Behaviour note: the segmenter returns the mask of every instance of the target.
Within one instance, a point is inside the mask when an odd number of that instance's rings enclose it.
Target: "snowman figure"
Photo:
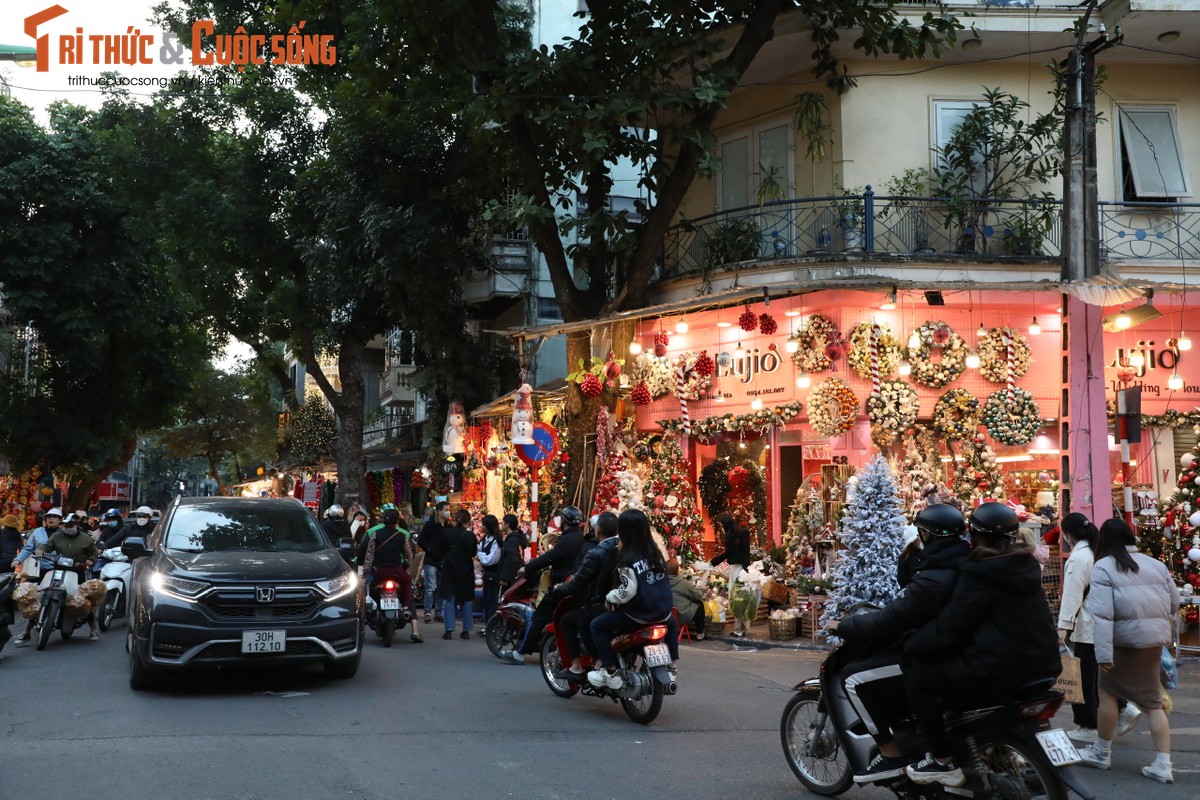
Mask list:
[[[462,402],[455,401],[450,403],[448,417],[444,428],[442,449],[445,454],[452,455],[465,453],[466,423]]]
[[[533,409],[531,401],[532,389],[530,385],[525,382],[516,391],[514,397],[514,405],[510,440],[513,445],[528,445],[536,443],[532,437],[533,425]]]

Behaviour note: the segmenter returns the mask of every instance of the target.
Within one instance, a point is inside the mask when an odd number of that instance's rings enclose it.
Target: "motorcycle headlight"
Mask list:
[[[347,572],[333,578],[315,583],[318,590],[328,599],[337,599],[353,592],[358,588],[359,581],[357,575],[352,572]]]
[[[155,570],[149,577],[149,585],[153,591],[165,594],[190,602],[195,602],[211,587],[206,583],[182,578],[165,574]]]

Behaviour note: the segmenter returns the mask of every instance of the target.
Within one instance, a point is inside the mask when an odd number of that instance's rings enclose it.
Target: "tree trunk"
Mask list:
[[[225,496],[225,489],[219,473],[218,464],[217,460],[209,459],[210,476],[216,480],[217,484],[217,496]]]
[[[363,350],[367,341],[347,335],[339,342],[338,365],[341,392],[335,390],[322,371],[310,339],[302,342],[304,360],[307,370],[332,406],[338,418],[339,432],[336,440],[335,457],[338,468],[338,487],[337,502],[344,506],[359,502],[363,495],[363,456],[364,399],[365,389],[362,373]]]
[[[79,482],[71,486],[68,494],[63,501],[64,514],[79,509],[86,511],[90,510],[88,504],[92,494],[103,480],[115,470],[127,464],[137,450],[137,437],[131,437],[122,443],[122,449],[119,460],[94,470],[84,475]]]

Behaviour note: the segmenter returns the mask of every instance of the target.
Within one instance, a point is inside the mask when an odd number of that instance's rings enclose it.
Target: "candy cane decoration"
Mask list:
[[[691,435],[691,424],[685,391],[685,386],[688,376],[689,370],[686,365],[685,361],[681,359],[680,363],[676,366],[676,392],[679,399],[681,409],[682,431],[684,435]]]
[[[879,325],[874,324],[871,330],[869,342],[870,350],[870,365],[873,389],[873,396],[879,396],[881,392],[879,348],[879,342],[881,334],[881,329]]]
[[[1012,404],[1015,400],[1015,349],[1012,329],[1004,328],[1004,341],[1006,349],[1007,367],[1007,390],[1009,403]]]

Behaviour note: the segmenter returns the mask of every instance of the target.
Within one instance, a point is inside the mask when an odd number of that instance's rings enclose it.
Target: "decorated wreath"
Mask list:
[[[815,432],[825,436],[837,436],[854,428],[858,410],[858,399],[850,388],[840,378],[832,377],[817,385],[809,395],[808,408],[808,419]]]
[[[651,398],[656,399],[673,393],[675,389],[675,381],[674,368],[671,357],[664,357],[660,358],[648,353],[642,353],[635,358],[631,370],[631,379],[634,384],[644,383],[650,394]]]
[[[880,377],[886,377],[894,373],[901,360],[901,350],[898,342],[892,334],[889,326],[883,323],[863,322],[856,326],[850,334],[850,350],[848,361],[852,369],[860,376],[867,379],[872,379],[871,331],[874,325],[879,324],[880,332],[877,344],[878,352],[878,368]]]
[[[1009,379],[1008,360],[1008,351],[1005,341],[1006,334],[1011,337],[1013,353],[1012,376],[1014,380],[1023,376],[1029,368],[1031,351],[1028,341],[1024,335],[1010,328],[992,328],[977,344],[980,359],[980,373],[986,380],[996,383],[1007,383]]]
[[[975,435],[983,419],[982,410],[978,399],[965,389],[957,388],[948,391],[941,396],[935,406],[932,423],[935,430],[947,439],[953,441],[959,441]]]
[[[912,380],[918,384],[932,388],[941,388],[952,382],[965,370],[968,347],[965,341],[943,321],[926,321],[915,332],[921,342],[917,348],[906,347],[906,357],[912,368]],[[931,359],[934,350],[941,351],[941,359],[935,362]]]
[[[715,367],[711,358],[705,353],[698,353],[689,351],[681,354],[673,360],[673,369],[684,367],[686,377],[681,391],[676,391],[677,396],[687,400],[700,400],[711,386]],[[707,365],[706,368],[697,368],[703,364]]]
[[[833,362],[827,352],[829,346],[835,344],[839,339],[836,325],[826,317],[820,314],[813,314],[793,335],[793,339],[798,343],[799,349],[792,356],[793,361],[798,370],[803,373],[815,373],[827,370],[831,367]]]
[[[983,422],[992,438],[1003,444],[1016,446],[1025,444],[1034,439],[1042,425],[1039,408],[1031,393],[1021,388],[1015,388],[1010,395],[1009,389],[1000,389],[994,392],[988,397],[983,410]]]
[[[919,408],[919,399],[916,392],[907,383],[898,380],[892,381],[882,381],[879,394],[873,394],[866,400],[866,408],[870,422],[872,443],[881,448],[892,445],[900,434],[916,422]]]

